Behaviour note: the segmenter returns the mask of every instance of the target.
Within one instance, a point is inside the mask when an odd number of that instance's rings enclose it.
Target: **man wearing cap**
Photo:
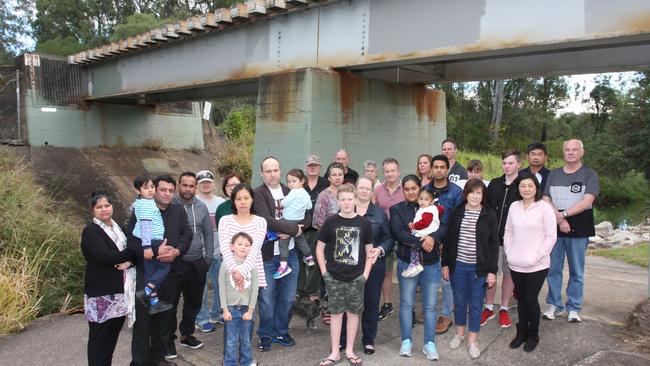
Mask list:
[[[325,178],[320,176],[322,164],[318,155],[310,155],[306,158],[305,165],[306,178],[304,184],[304,188],[310,195],[313,208],[320,192],[321,192],[329,186],[329,181]],[[317,299],[320,291],[321,277],[320,271],[315,267],[308,267],[301,261],[300,266],[299,280],[297,293],[301,297],[309,297],[312,301]],[[315,253],[317,230],[312,226],[302,228],[306,239],[313,253]],[[305,215],[311,217],[313,214],[313,209],[307,211]]]
[[[214,248],[212,255],[213,260],[208,270],[205,287],[204,286],[201,308],[197,316],[195,321],[197,329],[203,332],[210,332],[215,330],[215,323],[223,323],[221,316],[221,306],[218,289],[218,275],[221,263],[221,254],[220,254],[215,216],[216,210],[219,205],[226,200],[214,194],[213,191],[215,186],[214,179],[214,174],[208,170],[202,170],[197,173],[198,188],[196,197],[207,206],[210,219],[212,225]],[[213,288],[212,299],[212,306],[208,305],[209,292],[207,282],[211,283]]]

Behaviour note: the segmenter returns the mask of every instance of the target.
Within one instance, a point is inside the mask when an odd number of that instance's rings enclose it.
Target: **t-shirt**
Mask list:
[[[164,236],[164,230],[165,230],[160,210],[153,199],[137,198],[132,206],[137,220],[132,233],[136,237],[142,239],[141,230],[141,220],[151,220],[151,239],[156,240],[163,240]]]
[[[219,244],[217,232],[216,211],[219,205],[225,201],[224,199],[215,195],[211,195],[211,199],[206,199],[201,195],[195,196],[202,202],[206,205],[210,218],[213,230],[214,252],[212,257],[217,257],[220,253],[219,248]]]
[[[458,181],[459,180],[463,179],[467,180],[468,178],[466,169],[457,161],[455,161],[453,166],[451,166],[448,172],[448,180],[454,183]]]
[[[375,202],[379,207],[383,209],[386,214],[389,219],[390,217],[390,207],[405,200],[404,194],[401,185],[398,186],[396,190],[391,193],[387,187],[383,184],[382,184],[375,187],[374,191],[375,195]]]
[[[457,257],[457,261],[469,264],[476,264],[476,225],[481,212],[479,211],[466,210],[463,218],[462,218],[458,240]]]
[[[325,247],[324,251],[327,271],[337,280],[345,282],[349,282],[357,278],[362,275],[364,270],[366,257],[365,245],[372,244],[373,238],[371,225],[366,219],[358,215],[352,218],[345,218],[339,214],[328,217],[325,221],[322,227],[318,233],[318,240],[325,243]]]
[[[281,203],[285,196],[281,186],[278,186],[278,188],[272,188],[267,186],[269,189],[275,202],[275,210],[274,217],[279,220],[283,219],[283,208]],[[279,239],[274,244],[274,255],[279,255]],[[295,238],[291,237],[288,248],[289,250],[293,249],[294,245],[294,239]]]
[[[558,168],[551,171],[548,176],[545,188],[544,195],[550,197],[552,202],[559,211],[563,211],[571,207],[579,202],[584,198],[585,194],[590,194],[597,197],[599,192],[599,183],[597,173],[592,169],[583,165],[576,172],[569,174],[565,173],[563,168]],[[579,214],[571,216],[567,219],[572,230],[568,233],[563,233],[558,229],[558,237],[587,237],[595,235],[593,207],[590,207]]]
[[[304,219],[306,211],[312,209],[312,204],[310,196],[303,187],[296,189],[292,189],[282,201],[283,211],[283,218],[287,220],[300,221]]]

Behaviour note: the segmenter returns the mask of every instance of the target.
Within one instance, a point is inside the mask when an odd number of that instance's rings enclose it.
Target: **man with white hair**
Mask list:
[[[547,278],[549,291],[546,300],[549,307],[541,316],[545,319],[552,320],[558,315],[562,313],[563,307],[561,291],[564,262],[566,256],[569,267],[569,279],[566,291],[567,298],[566,307],[569,322],[581,322],[580,312],[583,300],[585,256],[589,237],[595,235],[594,216],[592,206],[599,192],[598,175],[594,170],[582,164],[584,149],[582,141],[575,139],[564,141],[563,148],[564,166],[553,170],[549,174],[542,198],[553,206],[558,224],[558,238],[551,254],[551,263]]]
[[[356,185],[357,179],[358,181],[359,175],[356,171],[349,167],[350,160],[348,152],[345,149],[341,149],[336,152],[335,158],[335,162],[342,164],[344,167],[344,183],[350,183]]]

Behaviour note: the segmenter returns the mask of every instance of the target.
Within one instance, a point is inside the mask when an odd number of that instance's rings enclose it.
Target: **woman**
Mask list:
[[[550,265],[550,254],[555,244],[557,237],[555,213],[552,207],[547,203],[541,200],[542,194],[539,183],[534,175],[530,173],[522,173],[515,182],[517,200],[510,206],[504,234],[504,249],[518,298],[518,315],[517,332],[515,337],[510,344],[510,348],[517,348],[525,342],[524,351],[530,352],[535,349],[539,341],[540,307],[538,301],[538,296],[548,272]]]
[[[324,190],[319,194],[315,204],[312,225],[314,228],[319,229],[323,224],[326,218],[337,213],[339,209],[337,201],[337,193],[338,189],[344,180],[344,172],[345,168],[342,164],[334,162],[329,165],[327,169],[326,175],[330,184],[328,188]]]
[[[363,163],[364,169],[364,173],[365,177],[371,180],[373,189],[379,184],[381,184],[377,176],[377,163],[372,160],[368,160]]]
[[[258,273],[259,287],[267,287],[261,252],[261,248],[266,234],[267,222],[261,217],[254,215],[251,211],[254,199],[254,194],[252,188],[247,183],[240,183],[232,189],[231,198],[233,209],[233,214],[227,215],[222,217],[219,222],[218,229],[220,248],[222,256],[222,263],[232,275],[237,286],[243,285],[250,272],[256,270]],[[249,254],[243,264],[239,265],[235,262],[234,257],[230,248],[230,244],[234,235],[240,232],[245,232],[253,238],[253,244]]]
[[[221,264],[221,256],[214,258],[208,272],[208,279],[212,284],[213,289],[212,296],[212,306],[208,307],[208,301],[209,293],[207,280],[204,288],[201,308],[195,320],[197,328],[203,332],[210,332],[215,330],[214,323],[218,323],[223,324],[223,320],[221,316],[221,307],[218,288],[218,275]],[[234,187],[242,182],[239,176],[232,173],[224,178],[222,186],[222,190],[227,200],[218,205],[215,214],[215,224],[218,229],[218,224],[221,217],[232,214],[233,213],[232,204],[230,201],[230,196]],[[218,245],[218,231],[216,235],[215,245]],[[218,250],[220,254],[220,248],[214,248]]]
[[[371,202],[373,190],[373,185],[371,179],[364,177],[360,177],[357,181],[357,199],[356,212],[367,220],[371,225],[373,233],[373,244],[375,248],[380,248],[382,253],[373,266],[365,284],[364,295],[364,308],[361,319],[362,325],[362,342],[365,354],[374,354],[375,350],[374,341],[377,334],[377,330],[379,311],[379,304],[381,293],[381,288],[385,272],[385,256],[391,252],[394,242],[390,233],[390,228],[388,219],[383,209]],[[344,323],[339,344],[345,347],[346,341],[346,328]]]
[[[418,158],[416,169],[416,174],[420,179],[423,187],[431,183],[433,171],[432,170],[432,161],[433,157],[429,154],[421,154]]]
[[[499,243],[498,224],[495,212],[485,206],[486,196],[486,186],[480,179],[471,179],[465,185],[463,192],[463,203],[450,214],[448,224],[448,229],[442,261],[442,277],[451,281],[454,301],[454,317],[456,324],[456,333],[450,343],[450,349],[458,349],[465,338],[465,325],[468,324],[468,349],[470,357],[476,360],[480,355],[480,349],[477,341],[486,286],[490,288],[495,285],[498,266]]]
[[[400,356],[411,357],[412,339],[413,309],[416,298],[416,288],[420,285],[424,325],[424,342],[423,351],[429,360],[439,360],[439,355],[434,341],[435,333],[435,308],[440,277],[440,264],[438,252],[438,247],[446,231],[446,227],[442,222],[439,230],[423,238],[415,237],[407,225],[413,221],[418,205],[418,197],[421,186],[421,180],[415,175],[411,174],[403,178],[401,186],[406,200],[390,207],[390,225],[392,236],[397,242],[396,254],[398,259],[397,269],[400,293],[400,305],[399,312],[401,337],[402,341],[399,353]],[[414,277],[403,277],[402,272],[409,266],[411,250],[413,248],[422,249],[422,259],[423,271]]]
[[[89,324],[89,336],[87,349],[89,366],[111,365],[113,353],[118,339],[119,334],[127,315],[134,314],[135,272],[133,266],[134,257],[126,250],[126,236],[112,218],[113,214],[113,207],[111,198],[104,192],[93,192],[90,201],[90,207],[93,217],[92,222],[87,224],[82,233],[81,244],[81,249],[86,261],[84,281],[84,305],[86,318]]]

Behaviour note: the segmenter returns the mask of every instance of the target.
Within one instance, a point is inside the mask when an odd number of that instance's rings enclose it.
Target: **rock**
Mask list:
[[[599,224],[595,226],[596,235],[602,238],[605,238],[609,236],[613,233],[614,229],[612,223],[607,221],[604,221]]]

